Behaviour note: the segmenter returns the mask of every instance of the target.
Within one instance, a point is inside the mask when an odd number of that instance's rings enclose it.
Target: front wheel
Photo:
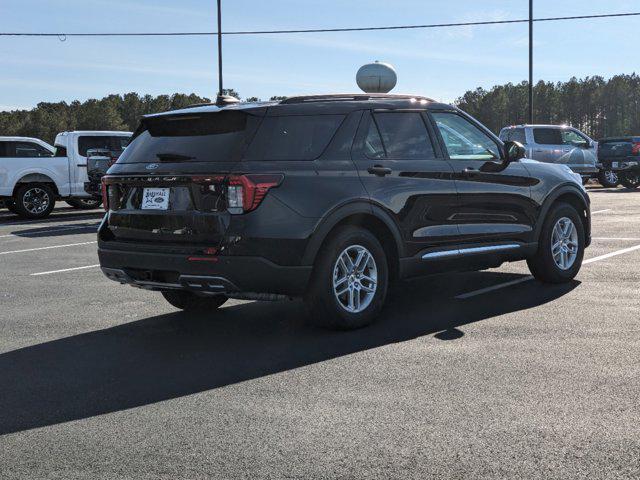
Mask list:
[[[619,176],[615,171],[609,170],[601,170],[598,174],[598,180],[601,185],[606,188],[614,188],[618,186],[620,182]]]
[[[24,218],[33,219],[38,219],[47,217],[53,211],[55,204],[55,195],[53,189],[46,184],[25,184],[19,187],[14,198],[14,203],[15,213]]]
[[[76,209],[84,210],[95,209],[100,207],[102,203],[102,200],[97,198],[77,198],[73,199],[66,200],[67,204]]]
[[[621,182],[623,186],[629,189],[637,189],[640,185],[640,172],[624,172],[621,177]]]
[[[179,309],[189,312],[199,312],[201,313],[214,311],[225,303],[228,298],[222,295],[208,296],[199,296],[191,292],[178,290],[176,291],[165,291],[161,292],[164,298],[173,306]]]
[[[342,228],[333,234],[318,254],[311,280],[304,299],[312,321],[317,325],[324,327],[345,330],[363,327],[373,322],[382,309],[387,294],[389,270],[385,253],[379,241],[370,231],[352,226]]]
[[[585,246],[585,236],[581,217],[573,206],[561,202],[550,211],[544,223],[538,245],[538,249],[535,255],[527,260],[530,271],[536,279],[549,283],[564,283],[573,279],[581,268]]]

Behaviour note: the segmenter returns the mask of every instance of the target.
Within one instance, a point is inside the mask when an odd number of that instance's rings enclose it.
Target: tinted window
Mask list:
[[[407,113],[397,112],[395,113],[376,113],[373,117],[381,138],[384,152],[388,158],[417,159],[431,159],[435,158],[434,150],[421,114],[419,113]],[[371,140],[375,140],[375,132],[370,130],[372,135]]]
[[[344,115],[319,115],[297,116],[287,116],[265,117],[245,156],[245,160],[312,160],[318,158],[326,148],[344,119]]]
[[[372,120],[370,123],[368,133],[365,139],[364,146],[365,155],[370,158],[377,159],[386,157],[385,151],[382,142],[376,123]]]
[[[563,143],[560,129],[552,128],[535,128],[533,130],[535,143],[545,145],[559,145]]]
[[[96,149],[105,149],[107,150],[121,152],[131,139],[129,137],[115,136],[82,136],[78,138],[78,151],[81,156],[87,156],[87,150]]]
[[[49,157],[53,156],[52,152],[36,143],[28,142],[6,142],[5,147],[5,155],[8,157],[30,158],[37,157]]]
[[[66,147],[60,146],[56,146],[55,156],[58,157],[67,157],[67,151]]]
[[[0,158],[5,157],[7,157],[7,142],[0,142]]]
[[[457,114],[453,113],[443,113],[433,113],[433,117],[445,144],[450,158],[455,159],[486,160],[500,158],[500,151],[498,146],[492,138],[468,120]]]
[[[525,132],[523,128],[515,128],[507,130],[507,135],[502,139],[512,141],[516,141],[522,144],[526,144],[526,137]]]
[[[143,163],[159,161],[201,161],[220,162],[237,160],[246,142],[247,133],[253,129],[260,119],[235,110],[195,115],[177,115],[153,117],[143,120],[143,131],[135,137],[121,155],[117,163]]]

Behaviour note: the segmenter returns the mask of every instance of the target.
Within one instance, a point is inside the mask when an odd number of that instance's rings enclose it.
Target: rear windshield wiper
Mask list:
[[[155,155],[162,161],[186,161],[195,159],[195,157],[184,155],[172,153],[159,153]]]

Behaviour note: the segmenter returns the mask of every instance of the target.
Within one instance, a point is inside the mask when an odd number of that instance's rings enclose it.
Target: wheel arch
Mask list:
[[[21,185],[25,184],[34,183],[42,184],[43,183],[50,184],[51,187],[56,195],[59,196],[59,191],[57,186],[54,180],[49,176],[43,173],[29,173],[24,175],[16,182],[14,186],[12,195],[14,196]]]
[[[539,241],[543,225],[551,208],[558,203],[567,203],[573,206],[580,216],[583,223],[586,245],[587,247],[590,243],[591,235],[591,229],[590,208],[589,203],[585,196],[577,187],[570,185],[564,185],[559,187],[549,194],[542,206],[536,227],[535,234],[536,241]]]
[[[303,256],[303,265],[313,265],[320,250],[330,236],[339,228],[346,225],[355,225],[371,231],[380,241],[388,256],[390,273],[392,279],[398,278],[399,270],[399,259],[403,257],[403,246],[401,233],[391,216],[381,208],[366,202],[356,202],[339,207],[322,220],[313,233]]]

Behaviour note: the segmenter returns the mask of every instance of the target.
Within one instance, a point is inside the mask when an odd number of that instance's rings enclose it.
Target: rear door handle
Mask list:
[[[375,165],[373,166],[368,168],[368,173],[374,175],[382,177],[388,175],[392,173],[392,171],[390,168],[384,167],[380,165]]]

